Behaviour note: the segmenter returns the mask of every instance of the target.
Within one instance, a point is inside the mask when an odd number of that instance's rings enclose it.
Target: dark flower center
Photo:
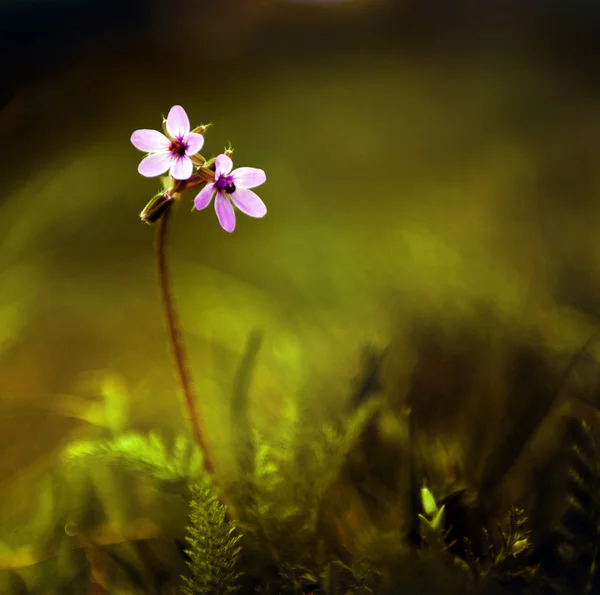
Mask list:
[[[231,177],[221,176],[216,183],[218,190],[224,191],[228,194],[232,194],[237,189]]]
[[[176,139],[172,141],[169,147],[169,151],[174,154],[181,156],[185,155],[186,149],[186,143]]]

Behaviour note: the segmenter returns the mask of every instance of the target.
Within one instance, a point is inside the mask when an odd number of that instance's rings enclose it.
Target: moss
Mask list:
[[[186,595],[197,595],[206,594],[219,595],[234,593],[238,590],[237,583],[241,575],[236,570],[241,549],[238,543],[242,536],[236,533],[237,528],[235,521],[227,520],[227,509],[220,502],[216,494],[206,485],[199,483],[194,485],[191,499],[187,541],[190,547],[185,552],[189,557],[189,575],[183,577],[182,593]]]

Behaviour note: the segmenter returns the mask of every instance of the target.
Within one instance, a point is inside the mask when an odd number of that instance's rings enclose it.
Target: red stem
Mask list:
[[[174,359],[180,384],[195,440],[203,456],[204,469],[209,476],[213,477],[215,473],[213,462],[209,453],[203,430],[201,417],[197,409],[191,377],[188,371],[187,359],[183,340],[171,287],[170,275],[167,263],[167,233],[172,207],[169,207],[163,214],[157,222],[156,242],[156,256],[157,270],[163,305],[172,354]]]

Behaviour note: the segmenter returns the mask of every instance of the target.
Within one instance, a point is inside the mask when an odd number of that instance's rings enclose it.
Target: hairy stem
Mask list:
[[[169,270],[167,262],[167,233],[172,210],[172,205],[164,213],[157,222],[156,243],[156,256],[157,270],[163,306],[172,354],[174,359],[180,384],[195,440],[203,456],[204,469],[210,477],[214,477],[214,465],[208,449],[202,426],[201,418],[195,404],[195,397],[191,377],[188,370],[187,358],[172,291]]]
[[[195,174],[179,186],[177,188],[177,192],[182,192],[196,187],[203,184],[209,183],[213,183],[215,180],[215,172],[208,168],[203,166],[198,169]]]

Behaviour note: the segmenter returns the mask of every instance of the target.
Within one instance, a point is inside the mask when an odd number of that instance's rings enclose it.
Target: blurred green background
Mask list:
[[[172,223],[171,252],[174,280],[201,409],[209,424],[211,444],[226,458],[232,381],[249,335],[256,328],[265,334],[252,390],[256,425],[270,427],[292,395],[314,403],[314,408],[338,407],[356,373],[362,344],[386,345],[401,324],[417,315],[453,325],[477,302],[491,305],[515,332],[537,323],[560,348],[575,349],[595,326],[599,308],[600,141],[599,12],[594,2],[516,2],[352,0],[345,2],[264,0],[83,2],[5,2],[0,7],[2,82],[0,121],[0,494],[4,526],[15,526],[38,505],[34,498],[21,498],[51,467],[65,440],[99,435],[99,398],[108,380],[122,393],[123,425],[173,434],[188,431],[168,351],[154,275],[152,228],[140,224],[137,215],[160,185],[135,171],[142,156],[128,141],[135,128],[159,128],[161,115],[176,103],[185,106],[193,125],[213,121],[202,153],[216,156],[231,140],[236,164],[264,168],[269,179],[258,191],[270,210],[263,221],[240,216],[235,234],[223,233],[212,210],[191,213],[193,192],[186,196]]]

